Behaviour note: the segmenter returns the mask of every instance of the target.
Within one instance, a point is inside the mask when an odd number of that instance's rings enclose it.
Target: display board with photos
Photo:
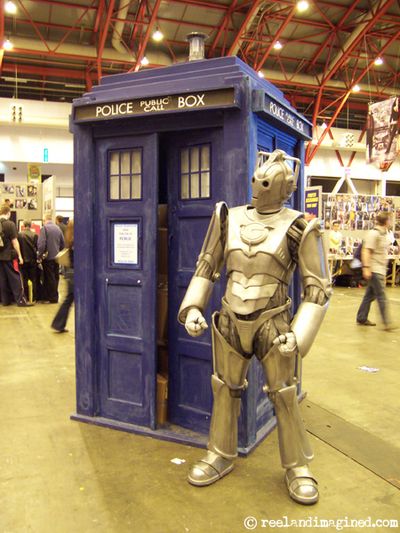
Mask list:
[[[2,182],[0,185],[0,205],[9,199],[11,210],[11,219],[17,224],[19,220],[42,220],[42,207],[41,203],[42,191],[42,183],[22,182]]]
[[[322,218],[325,229],[330,229],[334,221],[338,221],[340,230],[369,230],[374,228],[376,216],[380,211],[387,211],[393,216],[393,227],[395,214],[400,207],[395,204],[400,201],[400,198],[394,197],[385,197],[374,195],[333,194],[323,193],[322,198]]]
[[[0,202],[4,203],[5,199],[9,199],[11,204],[11,208],[17,210],[22,209],[36,211],[38,208],[39,184],[4,183],[0,183]]]

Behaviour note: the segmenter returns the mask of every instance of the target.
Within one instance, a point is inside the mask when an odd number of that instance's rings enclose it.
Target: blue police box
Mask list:
[[[210,329],[200,338],[191,338],[177,321],[177,312],[193,272],[215,203],[224,199],[231,207],[249,202],[250,182],[259,149],[270,151],[279,148],[304,161],[304,141],[311,138],[311,124],[292,107],[279,90],[234,56],[176,64],[168,67],[106,77],[88,93],[74,101],[70,127],[74,135],[76,364],[77,407],[74,419],[109,427],[202,446],[206,443],[212,404],[211,384],[212,358]],[[262,389],[263,377],[260,365],[254,360],[248,375],[249,386],[244,395],[239,423],[239,445],[241,454],[247,454],[274,426],[273,408]],[[168,380],[168,410],[166,425],[157,420],[157,376],[161,371]],[[216,283],[207,319],[210,323],[211,310],[219,309],[224,281]],[[303,210],[303,177],[300,173],[297,192],[292,200],[292,208]],[[291,294],[298,302],[299,290],[295,282]]]

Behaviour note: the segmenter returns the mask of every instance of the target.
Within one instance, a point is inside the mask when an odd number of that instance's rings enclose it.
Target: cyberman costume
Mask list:
[[[220,312],[212,315],[213,364],[212,387],[214,399],[207,455],[191,467],[188,479],[191,484],[201,486],[213,483],[231,471],[237,454],[238,424],[241,395],[247,384],[246,377],[251,358],[255,354],[265,370],[266,384],[264,388],[274,405],[277,420],[280,452],[282,465],[286,470],[285,480],[291,497],[299,503],[314,504],[318,499],[317,483],[308,466],[313,455],[299,411],[296,386],[300,373],[301,359],[309,350],[325,315],[330,294],[329,272],[318,221],[306,223],[301,213],[282,206],[296,188],[300,161],[287,155],[281,149],[270,153],[260,153],[268,158],[256,169],[252,182],[252,204],[229,209],[223,201],[217,204],[197,263],[197,267],[180,308],[178,318],[191,336],[198,336],[208,327],[203,315],[215,283],[225,262],[227,273],[227,285]],[[290,321],[291,300],[288,296],[288,287],[297,264],[301,274],[304,297],[293,320]],[[295,172],[285,161],[295,161]]]

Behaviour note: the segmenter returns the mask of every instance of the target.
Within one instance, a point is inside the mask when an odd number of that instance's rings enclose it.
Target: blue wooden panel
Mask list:
[[[158,189],[157,171],[158,167],[157,135],[116,138],[97,141],[97,164],[96,230],[95,253],[96,258],[95,291],[97,326],[97,339],[99,398],[99,416],[155,428],[156,376],[156,298],[157,276],[156,270],[157,258],[156,254]],[[136,161],[141,173],[141,198],[115,200],[110,192],[110,169],[114,163],[122,170],[121,161],[125,161],[123,172],[125,176],[133,167],[133,161],[128,154],[141,153],[141,158]],[[125,154],[124,158],[114,157],[117,152]],[[127,243],[137,244],[127,249]],[[121,229],[126,230],[121,234],[115,233]]]
[[[107,333],[143,338],[143,323],[142,318],[137,311],[143,307],[143,303],[142,299],[143,293],[142,289],[135,286],[124,285],[124,284],[113,285],[109,283],[107,286],[107,309],[112,310],[108,315],[108,322]],[[135,301],[135,305],[131,304]]]
[[[211,381],[210,377],[212,373],[212,362],[208,359],[204,361],[203,359],[180,354],[179,366],[180,368],[180,389],[179,393],[180,403],[186,406],[186,408],[194,410],[206,416],[210,414],[212,403]],[[199,385],[195,388],[189,388],[187,384],[193,382],[193,376],[196,376],[196,380]]]
[[[212,370],[212,355],[210,329],[200,338],[191,338],[176,319],[180,305],[194,271],[198,255],[200,251],[215,204],[218,201],[222,182],[222,160],[221,153],[222,129],[213,129],[174,135],[169,138],[168,147],[168,172],[169,200],[172,205],[169,214],[170,245],[169,250],[169,288],[173,283],[174,291],[170,290],[169,305],[169,413],[170,421],[191,429],[207,432],[209,423],[212,399],[210,381]],[[211,197],[193,200],[180,198],[180,152],[186,147],[203,143],[211,143]],[[211,310],[220,307],[221,287],[216,284],[212,301],[206,313],[206,318],[210,321]]]
[[[113,350],[109,350],[108,355],[108,398],[111,400],[129,403],[142,407],[144,403],[143,392],[143,361],[142,354],[125,352]]]

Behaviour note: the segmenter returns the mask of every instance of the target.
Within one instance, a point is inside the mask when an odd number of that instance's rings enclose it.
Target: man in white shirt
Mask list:
[[[342,235],[340,231],[339,230],[340,225],[338,221],[334,221],[332,224],[332,229],[330,230],[329,237],[329,252],[333,254],[337,254],[340,252],[340,248],[342,239]]]
[[[387,299],[385,293],[385,278],[387,270],[388,258],[388,232],[390,225],[389,213],[383,211],[378,213],[376,220],[377,225],[374,229],[369,231],[362,249],[362,266],[363,278],[368,281],[367,288],[357,314],[357,324],[365,326],[375,326],[376,324],[368,319],[371,303],[376,299],[378,304],[385,330],[389,331],[396,328],[389,322],[387,306]]]

